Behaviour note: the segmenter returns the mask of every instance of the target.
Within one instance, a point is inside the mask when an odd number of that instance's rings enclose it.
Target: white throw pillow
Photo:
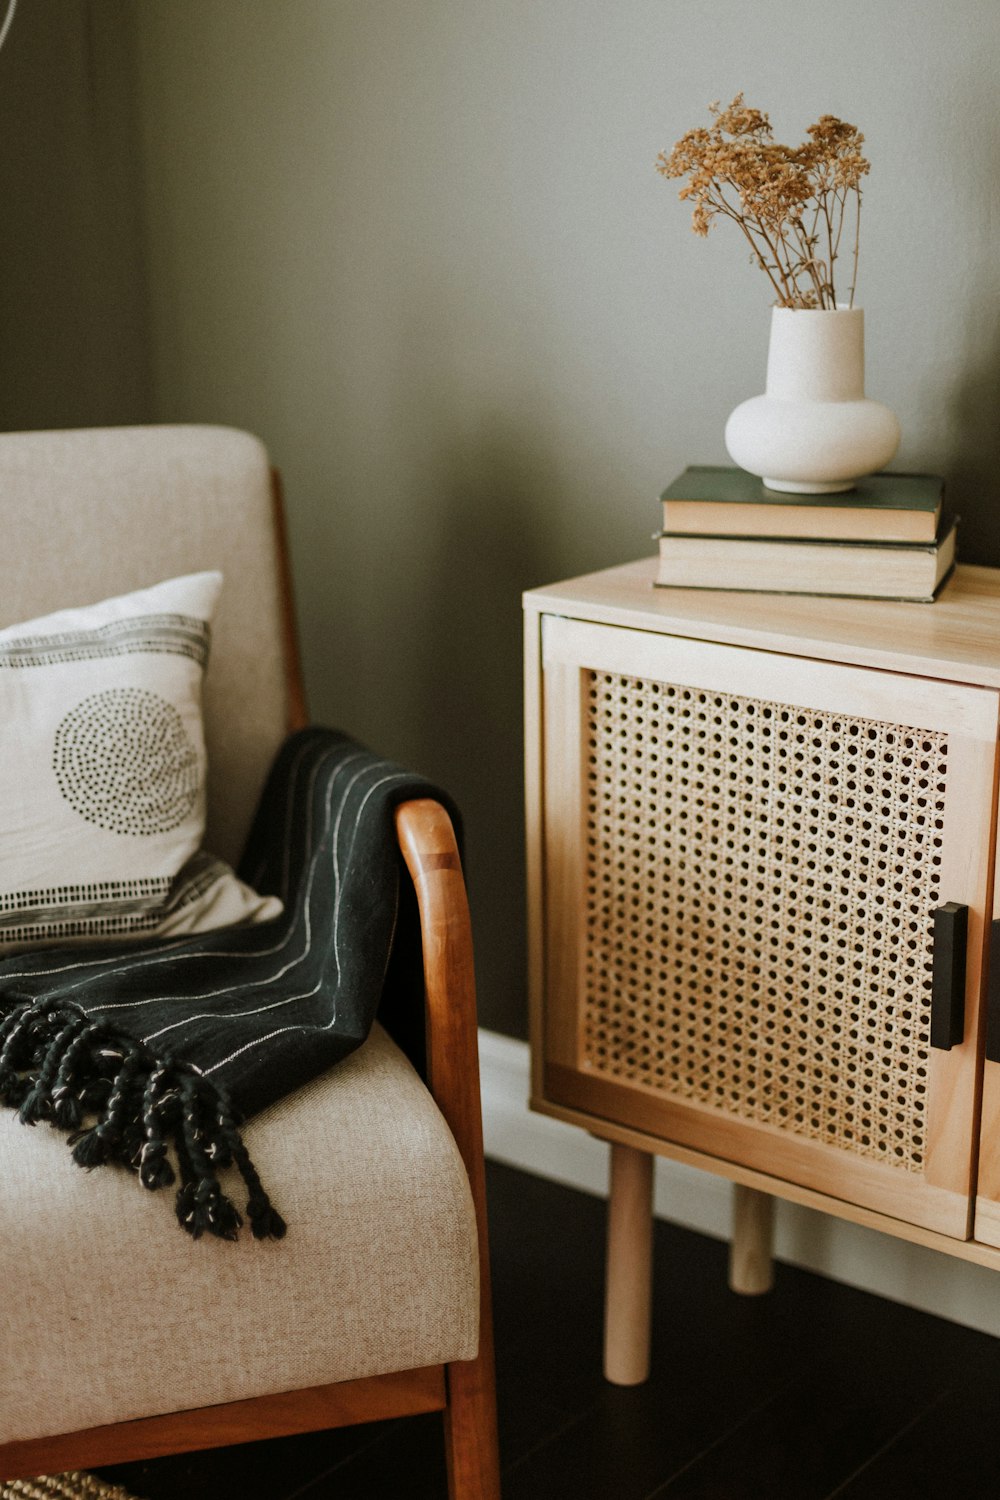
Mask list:
[[[174,935],[275,917],[282,903],[256,895],[221,861],[200,851],[205,822],[206,759],[201,710],[203,676],[209,649],[211,619],[222,583],[221,573],[207,572],[176,579],[88,607],[66,610],[0,631],[0,953],[63,942]]]

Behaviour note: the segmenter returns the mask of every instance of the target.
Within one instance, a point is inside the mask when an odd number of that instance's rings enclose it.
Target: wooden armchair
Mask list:
[[[422,799],[398,807],[395,826],[419,905],[424,957],[426,1085],[382,1027],[343,1064],[247,1123],[244,1138],[292,1226],[285,1242],[191,1242],[177,1230],[166,1193],[150,1194],[120,1171],[79,1172],[57,1131],[21,1127],[11,1110],[0,1111],[0,1274],[6,1291],[0,1321],[0,1479],[109,1464],[432,1410],[442,1410],[451,1500],[492,1500],[499,1495],[492,1337],[471,935],[463,877],[451,821],[440,804]],[[72,604],[82,604],[184,573],[220,566],[225,576],[206,688],[206,726],[211,772],[207,847],[232,861],[238,853],[269,762],[284,734],[305,722],[277,487],[261,444],[244,434],[220,428],[180,427],[17,434],[0,437],[0,490],[8,523],[0,627]]]

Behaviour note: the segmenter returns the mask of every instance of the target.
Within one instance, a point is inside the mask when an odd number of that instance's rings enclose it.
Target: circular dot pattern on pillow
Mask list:
[[[172,579],[89,605],[77,606],[0,630],[0,860],[0,954],[70,943],[168,938],[241,923],[271,920],[282,908],[277,898],[260,896],[237,879],[230,867],[201,848],[205,822],[206,764],[201,702],[213,613],[223,578],[219,572],[208,571]]]
[[[61,793],[78,814],[91,823],[115,833],[152,837],[176,828],[190,815],[199,792],[200,772],[198,752],[186,730],[180,713],[167,699],[149,690],[137,688],[112,688],[95,693],[82,700],[61,721],[55,735],[53,766]]]

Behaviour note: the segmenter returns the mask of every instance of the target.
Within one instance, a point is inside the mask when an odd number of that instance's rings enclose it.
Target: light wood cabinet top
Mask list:
[[[531,610],[639,629],[954,681],[1000,688],[1000,569],[960,565],[934,604],[656,587],[656,558],[650,557],[527,592],[523,602]]]

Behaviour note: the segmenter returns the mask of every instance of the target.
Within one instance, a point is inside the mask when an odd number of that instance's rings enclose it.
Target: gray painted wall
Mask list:
[[[21,0],[0,58],[0,424],[9,429],[101,425],[152,419],[142,246],[132,6],[122,0]]]
[[[728,410],[762,388],[769,294],[727,224],[702,243],[689,232],[687,211],[652,168],[657,151],[739,89],[770,114],[779,138],[797,138],[822,111],[839,113],[865,130],[874,166],[866,198],[859,296],[867,313],[869,392],[896,407],[905,431],[897,466],[945,470],[965,518],[965,557],[1000,563],[997,523],[1000,380],[1000,257],[996,254],[1000,11],[994,0],[842,0],[841,4],[669,0],[144,0],[139,22],[156,415],[230,421],[262,432],[286,476],[309,688],[316,716],[339,723],[448,782],[466,809],[483,1016],[489,1026],[524,1034],[519,593],[525,587],[650,552],[658,489],[688,462],[726,461],[721,435]]]
[[[219,0],[25,0],[19,44],[35,57],[15,95],[2,96],[1,180],[19,221],[6,270],[4,393],[11,425],[96,420],[111,406],[164,420],[226,421],[261,433],[285,475],[312,710],[447,782],[465,807],[485,1024],[524,1034],[519,593],[524,587],[651,552],[658,489],[688,462],[725,462],[722,429],[730,408],[763,387],[768,288],[726,224],[703,243],[689,233],[687,212],[652,168],[657,151],[741,87],[789,139],[825,110],[861,125],[874,166],[866,194],[859,298],[868,313],[868,390],[898,410],[905,434],[896,466],[943,470],[962,514],[965,559],[999,564],[1000,306],[998,211],[1000,8],[993,0],[803,0],[793,9],[771,0]],[[81,73],[77,17],[121,20],[115,68]],[[102,178],[93,121],[74,90],[83,76],[104,116],[115,172]],[[140,251],[148,283],[148,324],[135,277]],[[127,108],[133,76],[138,83],[140,138]],[[66,288],[59,278],[80,254],[87,268]],[[142,194],[123,191],[138,160]],[[136,70],[127,56],[131,23],[137,28]],[[139,373],[148,350],[153,395]],[[142,236],[130,227],[141,200]]]

